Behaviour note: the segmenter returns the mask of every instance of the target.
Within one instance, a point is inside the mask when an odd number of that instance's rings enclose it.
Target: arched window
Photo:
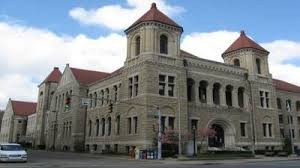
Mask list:
[[[119,114],[116,118],[116,135],[119,135],[120,133],[120,116]]]
[[[194,99],[194,85],[195,83],[193,79],[189,78],[187,80],[187,95],[188,101],[193,101]]]
[[[238,88],[238,104],[240,108],[243,108],[244,106],[244,89],[245,88],[242,87]]]
[[[101,90],[101,103],[102,107],[104,103],[104,92],[105,91]]]
[[[160,53],[164,54],[168,54],[168,37],[165,35],[161,35],[160,38]]]
[[[140,53],[140,36],[137,36],[135,39],[135,56],[139,55]]]
[[[221,85],[219,83],[215,83],[213,86],[213,100],[214,104],[219,105],[220,103],[220,92],[219,94]]]
[[[226,88],[225,95],[226,93],[226,102],[227,106],[232,106],[232,93],[233,87],[231,85],[227,85]]]
[[[88,135],[91,136],[92,130],[92,122],[93,121],[89,120],[89,128],[88,126],[89,130]]]
[[[234,59],[234,65],[236,66],[240,66],[240,60],[238,59]]]
[[[99,136],[99,128],[100,126],[99,119],[96,119],[96,136]]]
[[[258,75],[259,74],[261,74],[261,63],[260,59],[257,58],[256,61],[256,66]]]
[[[97,100],[98,102],[97,98],[98,100],[97,94],[98,93],[94,92],[94,107],[98,106],[97,105]]]
[[[300,101],[296,101],[296,111],[300,111]]]
[[[111,127],[112,129],[111,124],[111,117],[109,117],[108,120],[108,136],[112,135],[111,134]]]
[[[104,136],[105,134],[105,119],[103,117],[101,121],[102,130],[102,134],[100,135]]]
[[[292,108],[291,107],[291,100],[289,99],[287,100],[286,101],[286,110],[289,112],[291,112]]]
[[[106,88],[106,102],[108,105],[110,98],[110,93],[108,88]]]
[[[206,81],[200,81],[199,86],[199,98],[200,102],[205,103],[207,102],[207,88],[208,82]]]
[[[280,98],[277,98],[277,107],[278,109],[282,109],[281,100]]]

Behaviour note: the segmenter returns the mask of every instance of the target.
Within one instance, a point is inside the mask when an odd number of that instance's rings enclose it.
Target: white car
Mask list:
[[[27,152],[22,148],[20,144],[12,143],[2,143],[4,144],[0,144],[0,162],[27,162]]]

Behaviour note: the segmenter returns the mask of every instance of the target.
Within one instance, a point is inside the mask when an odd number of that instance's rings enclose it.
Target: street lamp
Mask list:
[[[196,157],[196,129],[195,124],[192,128],[193,134],[193,157]]]

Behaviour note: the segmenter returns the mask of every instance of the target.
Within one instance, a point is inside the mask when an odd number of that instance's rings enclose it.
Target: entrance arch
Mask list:
[[[228,148],[234,147],[235,145],[235,131],[234,126],[224,119],[214,119],[208,122],[207,128],[211,128],[215,130],[216,132],[216,133],[215,137],[209,138],[208,139],[208,143],[209,147]]]

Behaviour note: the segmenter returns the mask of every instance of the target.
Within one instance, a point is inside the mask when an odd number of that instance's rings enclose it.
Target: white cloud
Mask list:
[[[35,101],[37,86],[48,74],[54,66],[59,66],[62,71],[66,63],[70,63],[70,66],[110,72],[122,66],[126,56],[126,38],[121,35],[113,33],[106,36],[101,36],[97,38],[93,39],[83,35],[78,35],[74,37],[63,36],[59,36],[47,30],[0,22],[0,65],[1,69],[0,74],[0,109],[6,107],[2,105],[7,103],[8,98],[12,96],[17,99],[22,99],[27,97],[27,100]]]
[[[300,59],[300,42],[291,41],[285,40],[278,40],[270,42],[260,44],[270,52],[269,59],[269,63],[270,71],[273,75],[273,77],[290,82],[295,84],[300,85],[300,78],[298,77],[300,73],[300,67],[292,64],[286,63],[288,61],[290,62],[294,59]],[[207,59],[216,61],[223,62],[221,55],[239,36],[239,32],[221,31],[214,31],[216,32],[202,33],[192,33],[183,37],[181,48],[198,56]]]
[[[172,6],[166,3],[166,0],[127,0],[128,7],[123,7],[119,5],[108,5],[100,7],[96,9],[86,9],[79,7],[72,9],[68,14],[74,19],[85,25],[90,25],[103,26],[110,29],[115,30],[123,30],[127,28],[132,24],[140,17],[150,8],[152,2],[156,2],[159,9],[169,16],[180,13],[185,10],[181,7],[177,6]]]

